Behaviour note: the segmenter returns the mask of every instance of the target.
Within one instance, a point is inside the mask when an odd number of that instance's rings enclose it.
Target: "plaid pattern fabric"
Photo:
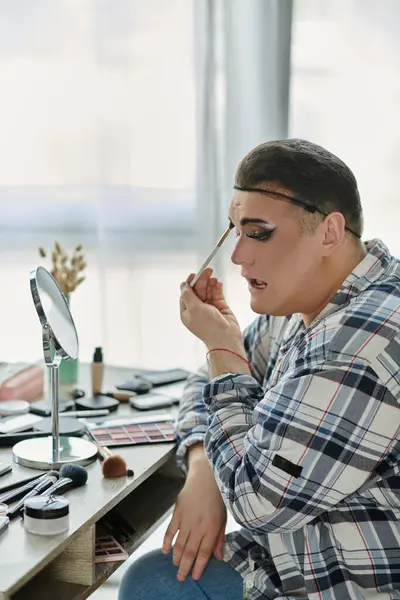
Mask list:
[[[204,368],[188,382],[180,408],[178,423],[179,446],[178,455],[183,463],[186,448],[196,441],[203,440],[224,500],[241,529],[228,537],[226,558],[244,576],[244,594],[249,600],[303,598],[329,600],[400,598],[400,286],[400,264],[379,240],[367,243],[368,254],[349,276],[336,295],[310,327],[305,327],[299,314],[288,318],[258,317],[244,334],[245,348],[254,370],[253,375],[224,374],[210,382]]]

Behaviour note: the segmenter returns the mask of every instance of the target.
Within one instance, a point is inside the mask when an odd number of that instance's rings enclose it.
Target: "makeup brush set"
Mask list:
[[[23,518],[25,528],[28,532],[40,535],[55,535],[69,529],[69,501],[61,495],[72,489],[85,485],[87,480],[87,470],[80,465],[64,464],[59,471],[54,470],[0,487],[0,533],[6,531],[10,522],[17,517]]]
[[[56,535],[68,529],[69,525],[69,501],[62,495],[72,489],[84,486],[88,478],[88,471],[81,465],[65,463],[59,470],[52,470],[0,487],[0,534],[6,531],[11,521],[19,517],[24,520],[24,526],[27,532],[45,536]],[[105,477],[114,477],[126,475],[133,475],[133,471],[128,469],[123,458],[98,445],[99,452],[102,462],[102,469]],[[101,539],[98,544],[101,548],[98,556],[108,556],[107,560],[111,562],[113,555],[117,560],[120,553],[115,554],[115,549],[110,540]]]

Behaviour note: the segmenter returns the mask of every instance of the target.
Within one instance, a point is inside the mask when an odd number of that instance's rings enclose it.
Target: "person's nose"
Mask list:
[[[231,255],[231,262],[236,265],[252,265],[254,262],[254,258],[250,255],[248,250],[244,242],[243,238],[238,238],[234,248]]]

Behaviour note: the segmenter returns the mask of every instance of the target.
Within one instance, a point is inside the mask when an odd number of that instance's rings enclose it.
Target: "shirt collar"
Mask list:
[[[335,295],[318,316],[315,321],[319,320],[326,317],[334,312],[341,306],[345,304],[365,290],[381,278],[394,259],[385,244],[380,239],[374,239],[369,241],[365,242],[367,253],[361,262],[356,266],[343,283]]]

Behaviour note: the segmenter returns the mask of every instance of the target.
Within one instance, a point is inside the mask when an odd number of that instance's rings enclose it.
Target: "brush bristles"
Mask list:
[[[127,465],[125,461],[121,456],[117,455],[111,455],[102,462],[102,473],[105,478],[115,478],[119,477],[126,476],[127,472]]]

